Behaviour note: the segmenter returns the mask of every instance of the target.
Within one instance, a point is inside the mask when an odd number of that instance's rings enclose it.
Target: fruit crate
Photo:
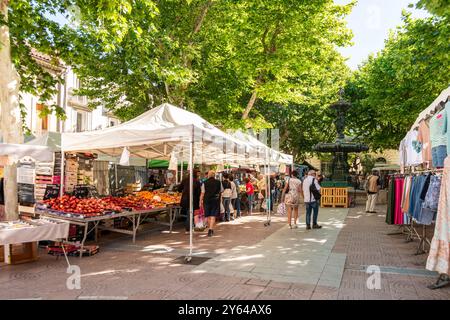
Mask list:
[[[321,190],[321,196],[322,194],[321,201],[321,207],[332,207],[334,204],[334,189],[336,188],[328,187],[322,187]]]
[[[335,188],[334,199],[334,207],[339,207],[348,208],[348,188],[344,187],[340,188]]]

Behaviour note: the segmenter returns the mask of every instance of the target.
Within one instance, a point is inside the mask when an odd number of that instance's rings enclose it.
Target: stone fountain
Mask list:
[[[344,92],[342,88],[339,92],[340,97],[339,101],[331,105],[330,108],[336,112],[336,118],[334,122],[337,133],[337,137],[334,143],[318,143],[313,148],[314,151],[325,153],[332,153],[333,157],[331,167],[331,176],[330,178],[332,182],[345,183],[349,182],[349,174],[348,153],[356,153],[364,151],[368,151],[369,147],[361,143],[355,143],[346,139],[344,134],[345,124],[345,115],[347,111],[351,106],[351,104],[343,99]]]

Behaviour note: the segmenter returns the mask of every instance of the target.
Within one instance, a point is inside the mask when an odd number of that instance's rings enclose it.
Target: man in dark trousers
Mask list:
[[[221,195],[223,191],[222,183],[219,180],[215,179],[215,171],[212,170],[208,172],[208,179],[202,184],[201,189],[200,206],[203,206],[205,217],[207,217],[209,230],[208,231],[208,237],[212,237],[214,234],[214,227],[216,218],[220,215],[220,209]]]
[[[189,218],[190,214],[190,177],[188,174],[182,181],[178,188],[178,192],[182,192],[181,203],[181,213],[186,216],[185,224],[185,228],[186,232],[190,232],[190,222]],[[193,210],[195,211],[200,208],[199,202],[200,198],[201,185],[197,175],[199,175],[198,170],[194,170],[193,173]]]

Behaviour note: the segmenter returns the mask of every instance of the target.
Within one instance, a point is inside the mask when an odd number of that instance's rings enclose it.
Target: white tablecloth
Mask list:
[[[16,229],[0,229],[0,245],[14,244],[38,241],[66,239],[68,237],[70,224],[65,222],[53,222],[45,221],[43,225],[33,227],[29,227]]]

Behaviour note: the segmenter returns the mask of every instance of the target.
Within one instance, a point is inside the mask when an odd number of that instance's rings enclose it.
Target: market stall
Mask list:
[[[450,150],[450,87],[441,93],[433,103],[421,113],[410,130],[401,142],[399,147],[400,157],[401,174],[392,174],[389,182],[388,193],[388,205],[386,219],[386,223],[398,225],[402,233],[406,234],[408,240],[418,239],[419,241],[416,254],[429,253],[426,268],[431,271],[436,271],[440,273],[439,280],[429,288],[438,288],[450,283],[449,275],[450,269],[450,213],[447,193],[449,189],[450,157],[447,150]],[[434,236],[430,242],[427,231],[431,226],[434,230]]]
[[[194,163],[216,163],[221,160],[229,162],[239,161],[243,158],[250,158],[248,146],[241,141],[232,137],[213,126],[199,116],[168,104],[163,104],[130,121],[117,126],[93,132],[73,133],[63,133],[61,147],[63,153],[68,152],[90,152],[112,156],[120,156],[125,157],[134,156],[149,159],[164,159],[169,160],[173,156],[182,161],[188,158],[188,166],[191,178]],[[188,258],[192,256],[192,225],[190,226],[190,251]],[[191,206],[190,215],[192,222],[192,199],[190,199]],[[66,179],[62,179],[62,189]],[[189,185],[192,191],[192,179]]]
[[[60,219],[82,227],[84,231],[81,241],[83,246],[89,233],[104,230],[132,234],[134,242],[139,225],[148,217],[164,212],[168,213],[170,230],[178,212],[177,201],[166,201],[167,194],[152,195],[148,202],[139,202],[137,194],[124,197],[109,197],[96,199],[92,198],[88,187],[92,182],[91,176],[92,161],[99,157],[120,158],[120,163],[127,163],[132,156],[148,160],[156,159],[179,163],[187,162],[191,178],[194,163],[205,164],[258,164],[266,167],[267,178],[269,165],[277,162],[281,157],[278,153],[259,142],[242,140],[223,132],[210,124],[199,116],[168,104],[163,104],[130,121],[117,126],[98,131],[77,133],[66,133],[46,136],[31,142],[36,145],[52,145],[51,151],[60,153],[60,158],[51,157],[55,165],[59,162],[59,193],[53,188],[51,194],[39,202],[39,213],[44,217]],[[131,224],[131,231],[110,224],[117,218],[129,220]],[[190,227],[190,252],[188,257],[192,256],[192,225]],[[139,205],[119,203],[129,201],[130,197]],[[76,197],[68,197],[64,194],[69,192]],[[80,158],[84,167],[80,169]],[[45,179],[38,179],[44,185]],[[155,198],[162,198],[155,203]],[[192,189],[192,180],[189,185]],[[191,219],[193,213],[190,209]]]

